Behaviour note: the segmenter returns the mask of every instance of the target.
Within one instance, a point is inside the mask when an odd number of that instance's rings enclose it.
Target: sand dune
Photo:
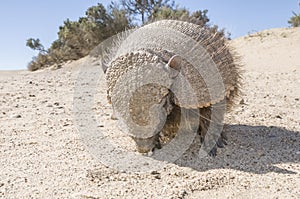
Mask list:
[[[246,66],[246,69],[255,71],[260,72],[291,72],[300,68],[299,58],[300,28],[284,28],[282,29],[273,29],[267,30],[244,37],[233,40],[233,45],[237,48],[240,55],[242,56]]]
[[[99,67],[92,64],[89,57],[68,64],[57,70],[46,70],[34,72],[22,71],[0,72],[0,186],[0,197],[9,198],[199,198],[300,198],[300,58],[300,28],[292,29],[274,29],[235,39],[230,43],[242,57],[241,61],[244,65],[244,85],[240,103],[231,113],[227,114],[225,130],[229,136],[228,146],[219,150],[216,158],[208,158],[200,160],[192,156],[178,160],[175,164],[168,163],[164,169],[150,173],[134,174],[109,168],[100,163],[88,150],[81,139],[74,115],[78,114],[74,108],[74,101],[77,97],[74,93],[81,67],[85,67],[89,71],[97,71]],[[116,121],[110,118],[112,111],[106,99],[105,83],[90,75],[90,80],[98,86],[93,109],[98,123],[97,129],[105,133],[115,144],[131,150],[132,144],[129,139],[121,134]]]

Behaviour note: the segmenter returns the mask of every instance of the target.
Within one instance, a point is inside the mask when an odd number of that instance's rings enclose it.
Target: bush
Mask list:
[[[300,27],[300,14],[298,15],[294,12],[293,11],[294,16],[292,16],[288,22],[290,24],[291,24],[292,27]]]
[[[153,13],[150,17],[150,22],[156,21],[157,20],[168,19],[185,21],[196,24],[202,26],[206,26],[209,21],[209,20],[206,14],[207,14],[208,11],[207,10],[201,11],[201,10],[190,13],[191,12],[184,8],[180,8],[162,7],[157,12]]]
[[[47,55],[40,53],[39,53],[37,57],[34,57],[32,61],[28,64],[28,70],[30,71],[34,71],[45,68],[49,67],[51,65],[47,65],[49,64],[48,55]]]
[[[121,10],[111,4],[109,10],[105,9],[103,5],[99,3],[97,6],[90,7],[86,12],[86,16],[81,18],[77,21],[70,21],[68,18],[60,28],[59,26],[58,39],[52,43],[51,47],[47,50],[45,50],[39,39],[28,39],[26,45],[34,50],[38,50],[39,54],[28,64],[28,69],[32,71],[48,67],[54,64],[61,64],[66,61],[79,59],[89,54],[90,51],[102,41],[109,37],[130,27],[130,22],[124,10]]]
[[[293,12],[294,17],[293,15],[288,22],[290,24],[291,24],[292,27],[300,27],[300,14],[295,14],[297,13]],[[300,7],[300,2],[299,5]]]

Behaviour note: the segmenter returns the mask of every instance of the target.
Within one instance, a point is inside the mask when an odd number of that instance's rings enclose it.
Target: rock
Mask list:
[[[12,115],[11,118],[16,118],[14,119],[22,118],[22,116],[18,114],[14,115]]]
[[[240,103],[238,104],[244,105],[245,103],[244,99],[240,100]]]

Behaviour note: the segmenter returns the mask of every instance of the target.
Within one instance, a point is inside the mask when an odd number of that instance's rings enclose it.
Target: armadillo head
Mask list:
[[[158,146],[158,135],[161,129],[164,127],[166,119],[172,108],[170,101],[169,89],[172,85],[174,80],[180,72],[181,57],[175,55],[169,59],[167,63],[156,56],[142,51],[135,53],[126,55],[115,60],[107,72],[107,76],[110,88],[109,93],[112,100],[112,104],[119,118],[126,124],[128,132],[133,139],[135,140],[138,152],[146,153]],[[121,67],[124,66],[124,63],[132,65],[127,65],[126,70],[121,71]],[[117,77],[114,76],[117,74],[122,74]],[[113,71],[113,69],[117,69],[117,71]],[[116,78],[118,79],[112,79],[112,77]]]
[[[134,137],[131,138],[135,141],[136,145],[136,147],[139,153],[147,153],[152,151],[156,148],[160,148],[160,145],[159,138],[158,134],[152,137],[145,139]]]

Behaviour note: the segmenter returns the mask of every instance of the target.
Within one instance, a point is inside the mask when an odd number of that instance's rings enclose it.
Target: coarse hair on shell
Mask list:
[[[114,51],[114,55],[106,64],[105,70],[108,89],[108,97],[114,107],[127,123],[129,127],[129,131],[137,131],[134,127],[130,128],[132,121],[142,127],[149,125],[155,116],[151,115],[149,109],[156,104],[161,104],[160,108],[164,108],[166,120],[163,126],[155,130],[154,136],[146,139],[132,137],[136,142],[138,151],[142,153],[147,153],[155,148],[159,148],[169,142],[177,133],[178,127],[184,123],[188,126],[196,125],[202,142],[212,121],[212,107],[217,109],[226,106],[228,111],[233,106],[235,99],[240,93],[241,81],[241,69],[238,55],[229,45],[224,35],[216,31],[205,26],[200,26],[187,22],[171,20],[161,20],[146,25],[127,34],[122,36],[115,46]],[[224,92],[211,96],[206,82],[197,68],[187,58],[182,56],[176,52],[172,51],[174,45],[181,46],[172,33],[180,34],[194,42],[205,50],[206,55],[215,65],[221,77],[224,88]],[[169,74],[169,76],[163,76],[166,82],[173,81],[169,87],[156,84],[152,84],[144,85],[136,90],[129,101],[129,109],[122,101],[124,95],[129,95],[125,88],[118,88],[118,81],[126,74],[132,71],[148,70],[152,70],[150,66],[155,66],[159,70],[168,68],[171,70],[162,70]],[[190,121],[183,121],[181,115],[183,110],[187,110],[196,113]],[[221,147],[226,143],[225,136],[222,134],[215,145]],[[188,82],[193,90],[193,94],[181,88]],[[140,81],[133,76],[128,76],[129,80],[125,80],[127,85],[135,81]],[[159,30],[164,30],[167,29],[166,34],[155,34]],[[215,156],[216,147],[210,153]],[[209,70],[205,65],[200,70]],[[194,98],[190,95],[196,96],[196,100],[190,100]]]

